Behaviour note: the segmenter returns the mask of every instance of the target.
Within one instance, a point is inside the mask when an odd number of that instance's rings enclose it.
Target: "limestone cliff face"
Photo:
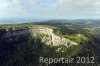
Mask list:
[[[77,45],[77,43],[68,39],[64,38],[65,37],[55,35],[53,32],[48,32],[51,34],[46,33],[48,34],[44,34],[40,32],[38,33],[33,33],[33,36],[36,37],[40,37],[42,41],[43,42],[47,45],[48,45],[52,46],[50,45],[55,46],[63,45],[68,47],[73,45]]]
[[[4,31],[3,37],[6,38],[7,37],[16,36],[20,36],[25,35],[32,34],[33,37],[40,37],[42,41],[43,42],[48,45],[56,46],[60,45],[64,45],[68,47],[68,46],[77,45],[77,43],[65,38],[61,36],[58,36],[53,33],[53,29],[47,28],[48,27],[39,26],[38,27],[26,28],[20,28],[6,29],[1,29],[0,31]]]

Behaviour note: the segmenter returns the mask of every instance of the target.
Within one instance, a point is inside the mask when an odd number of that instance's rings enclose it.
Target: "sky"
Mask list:
[[[0,20],[1,20],[0,23],[3,23],[1,22],[2,20],[11,19],[17,19],[15,18],[19,19],[17,18],[22,19],[20,18],[28,20],[29,19],[33,19],[35,20],[42,19],[46,20],[44,19],[99,19],[100,17],[100,0],[0,0]]]

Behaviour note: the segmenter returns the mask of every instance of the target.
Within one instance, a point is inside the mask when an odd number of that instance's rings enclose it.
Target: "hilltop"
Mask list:
[[[32,23],[30,24],[12,24],[0,25],[0,58],[3,58],[0,60],[1,62],[1,66],[5,66],[10,65],[19,66],[31,66],[29,65],[41,66],[39,65],[45,66],[45,64],[39,64],[38,59],[41,56],[51,58],[53,58],[58,57],[56,58],[63,57],[74,57],[74,58],[78,56],[86,56],[84,57],[90,56],[94,56],[95,58],[94,62],[98,63],[100,58],[98,57],[100,54],[98,53],[100,49],[99,48],[99,39],[95,36],[97,36],[97,33],[87,32],[92,30],[87,30],[87,25],[86,27],[80,26],[81,23],[47,23]],[[91,27],[88,27],[88,29],[91,29]],[[75,60],[72,62],[76,63]],[[54,66],[56,65],[54,64],[53,64]],[[5,61],[2,61],[3,60]]]

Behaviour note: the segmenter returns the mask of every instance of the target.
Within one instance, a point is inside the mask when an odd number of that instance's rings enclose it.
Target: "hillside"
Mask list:
[[[100,58],[98,57],[100,56],[99,51],[99,40],[96,36],[100,33],[97,34],[96,32],[95,34],[90,32],[89,33],[87,29],[83,29],[88,27],[79,26],[81,24],[69,23],[41,23],[34,23],[30,24],[17,24],[11,25],[13,24],[4,25],[0,25],[0,60],[0,66],[47,66],[47,65],[43,63],[44,64],[39,63],[39,57],[52,58],[69,57],[75,58],[79,56],[89,57],[94,56],[95,58],[94,62],[97,63],[99,63]],[[60,63],[55,64],[51,62],[50,66],[63,66],[58,64]],[[73,59],[73,63],[76,63],[75,59],[74,61]],[[84,64],[88,66],[89,65],[84,63],[83,66],[84,66]],[[96,66],[98,64],[92,64]],[[66,64],[62,65],[64,66],[66,66]],[[87,28],[91,29],[90,28],[90,27]],[[70,63],[69,66],[71,66]],[[89,31],[91,31],[90,29]],[[77,66],[77,64],[75,65]]]

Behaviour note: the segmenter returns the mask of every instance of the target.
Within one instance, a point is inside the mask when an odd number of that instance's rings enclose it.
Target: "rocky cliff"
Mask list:
[[[68,47],[68,46],[77,45],[77,43],[65,38],[61,36],[58,36],[53,33],[53,29],[51,29],[47,27],[39,26],[34,26],[36,27],[28,28],[18,28],[6,29],[2,29],[1,28],[0,33],[1,31],[5,33],[1,33],[3,34],[2,37],[3,38],[5,38],[15,36],[22,36],[30,34],[34,37],[38,37],[42,39],[42,43],[43,42],[48,45],[56,46],[60,45],[64,45]]]

